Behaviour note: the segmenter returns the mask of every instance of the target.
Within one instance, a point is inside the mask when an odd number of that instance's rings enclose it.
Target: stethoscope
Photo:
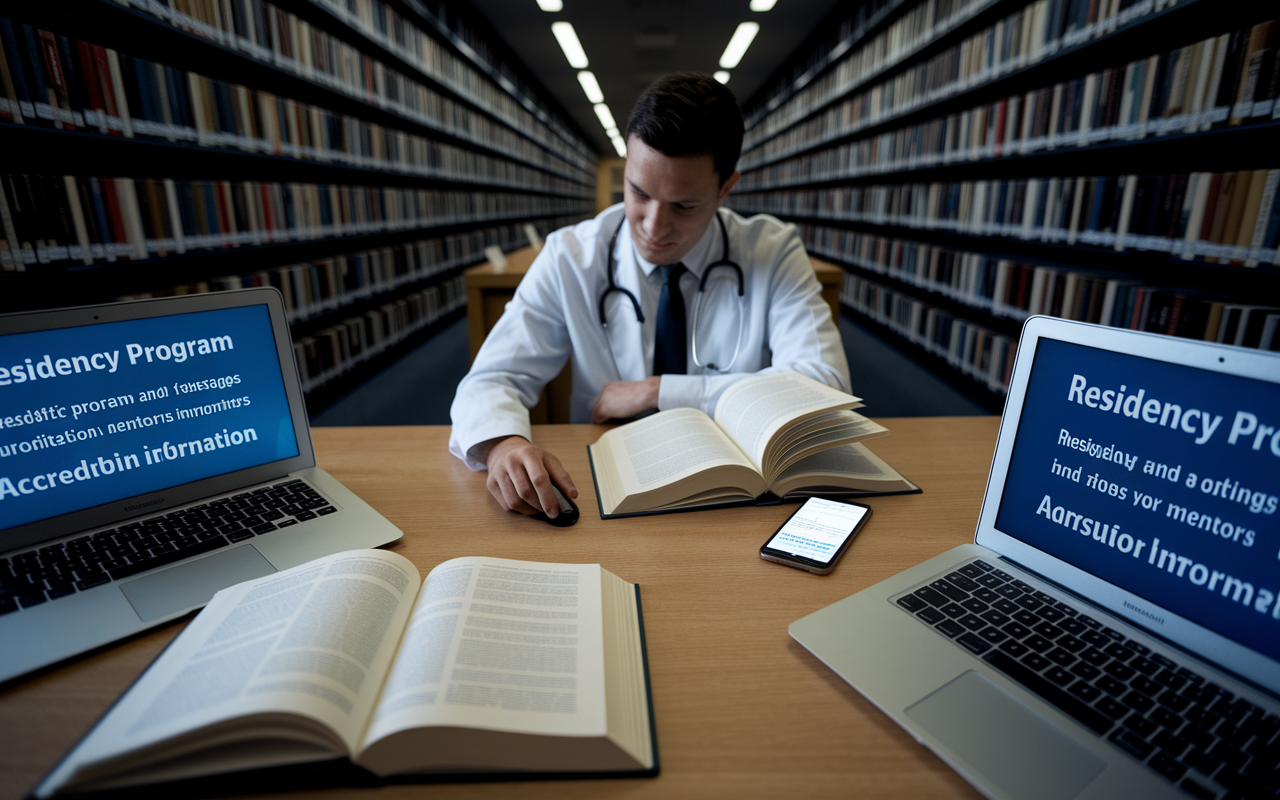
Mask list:
[[[720,372],[729,372],[738,358],[742,339],[745,316],[744,277],[740,266],[728,258],[728,240],[727,229],[718,211],[715,216],[719,224],[722,242],[722,258],[706,266],[700,280],[693,316],[692,354],[694,363],[699,368]],[[737,339],[732,357],[727,365],[722,367],[710,362],[703,364],[698,355],[698,328],[707,283],[712,271],[718,267],[730,267],[736,274],[739,309]],[[615,280],[616,261],[613,255],[617,238],[626,219],[625,215],[615,230],[609,244],[606,274],[608,285],[599,299],[599,314],[602,325],[607,329],[608,325],[605,310],[606,300],[611,293],[619,292],[629,299],[636,313],[637,322],[644,323],[640,302],[631,291],[618,285]]]

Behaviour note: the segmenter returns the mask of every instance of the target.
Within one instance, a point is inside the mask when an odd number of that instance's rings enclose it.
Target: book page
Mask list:
[[[633,495],[676,482],[688,476],[717,466],[735,465],[757,470],[745,456],[706,415],[695,409],[673,409],[622,426],[604,434],[600,440],[607,440],[618,464],[622,487],[626,495]]]
[[[426,726],[454,726],[523,733],[568,736],[602,736],[606,733],[600,569],[598,565],[548,564],[493,558],[455,558],[434,568],[425,581],[364,740],[366,750],[397,731]]]
[[[312,759],[352,753],[369,716],[416,594],[419,573],[406,558],[380,549],[343,552],[220,591],[47,781],[53,788],[73,778],[77,783],[126,769],[134,770],[217,744],[262,737],[260,728],[231,725],[237,719],[253,715],[272,714],[272,734],[311,744]],[[221,770],[304,760],[299,748],[285,748],[278,761],[268,756],[212,765]],[[214,771],[196,755],[191,775]],[[191,735],[213,727],[215,736]],[[171,765],[166,775],[181,776]]]
[[[799,490],[812,490],[820,492],[831,492],[843,489],[867,492],[908,491],[919,488],[860,443],[853,443],[819,451],[803,457],[784,470],[771,488],[776,494],[783,496]]]
[[[796,372],[759,375],[739,381],[724,392],[717,404],[713,420],[749,458],[763,475],[768,447],[778,432],[796,421],[827,412],[855,407],[859,399],[833,389]]]
[[[771,481],[794,463],[822,450],[845,444],[866,440],[887,434],[888,429],[854,411],[839,411],[821,415],[805,421],[780,433],[770,449],[766,478]]]

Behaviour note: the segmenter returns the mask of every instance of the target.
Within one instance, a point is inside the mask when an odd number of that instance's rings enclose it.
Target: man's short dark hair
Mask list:
[[[706,153],[712,156],[715,170],[722,186],[733,172],[741,152],[744,128],[743,117],[733,93],[709,75],[698,73],[673,73],[657,79],[639,97],[628,119],[626,130],[626,139],[635,134],[648,146],[669,157],[674,157]]]

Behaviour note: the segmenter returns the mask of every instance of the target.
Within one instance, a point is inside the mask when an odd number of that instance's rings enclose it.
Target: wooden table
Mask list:
[[[506,266],[500,270],[488,262],[465,270],[470,360],[474,360],[486,336],[493,327],[514,295],[517,286],[532,264],[537,253],[531,245],[506,254]],[[567,363],[561,373],[549,383],[529,415],[533,424],[570,422],[571,367]],[[845,271],[839,266],[810,257],[811,262],[822,288],[822,296],[831,309],[833,319],[838,320],[840,315],[839,298]]]
[[[404,530],[406,536],[392,547],[426,571],[442,560],[467,554],[599,564],[641,586],[662,774],[655,779],[390,786],[371,792],[335,789],[321,793],[324,798],[362,794],[369,798],[646,797],[979,797],[973,789],[788,636],[788,623],[946,549],[972,539],[999,422],[998,417],[881,419],[893,433],[872,443],[874,451],[922,486],[924,494],[868,499],[875,515],[830,576],[817,576],[759,560],[758,548],[795,506],[731,509],[608,521],[599,520],[585,449],[606,426],[534,426],[534,440],[558,455],[577,481],[584,516],[576,526],[562,530],[501,511],[485,490],[485,473],[472,473],[447,453],[447,427],[318,428],[313,433],[319,463]],[[182,627],[175,623],[0,691],[0,800],[19,799],[67,751]]]

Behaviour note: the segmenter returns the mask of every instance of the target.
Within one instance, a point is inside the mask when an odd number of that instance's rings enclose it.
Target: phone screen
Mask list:
[[[828,565],[839,552],[843,544],[856,530],[869,511],[869,507],[833,501],[821,498],[810,498],[775,534],[766,544],[764,548]]]

